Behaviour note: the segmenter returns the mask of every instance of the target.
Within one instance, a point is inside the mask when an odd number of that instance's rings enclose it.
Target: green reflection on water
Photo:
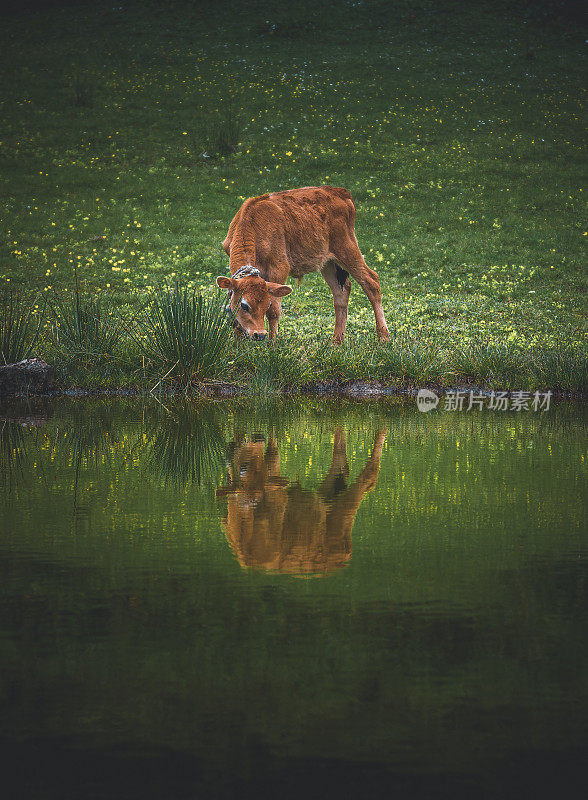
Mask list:
[[[586,616],[585,408],[561,405],[544,414],[436,413],[425,415],[400,402],[382,405],[312,402],[261,407],[223,404],[171,406],[133,402],[63,401],[52,406],[38,402],[5,411],[0,440],[1,700],[0,736],[11,741],[67,739],[88,746],[166,747],[195,756],[215,772],[218,789],[227,770],[246,783],[258,765],[331,758],[340,764],[375,763],[392,772],[477,775],[488,792],[501,791],[499,764],[521,752],[565,752],[586,744],[588,700]]]

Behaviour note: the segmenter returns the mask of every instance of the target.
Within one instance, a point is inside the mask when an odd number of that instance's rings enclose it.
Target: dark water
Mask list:
[[[56,798],[391,797],[456,798],[585,797],[588,756],[588,538],[586,526],[586,407],[560,404],[543,413],[437,412],[418,414],[413,404],[359,405],[323,402],[162,407],[154,402],[64,401],[14,406],[0,410],[0,779],[10,798]]]

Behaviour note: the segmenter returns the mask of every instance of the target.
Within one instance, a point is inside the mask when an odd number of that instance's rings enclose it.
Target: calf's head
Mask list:
[[[280,298],[289,294],[292,290],[290,286],[269,282],[258,276],[251,275],[240,279],[236,279],[219,276],[216,280],[218,286],[228,290],[230,298],[226,308],[234,317],[236,335],[244,334],[255,340],[265,339],[267,335],[265,328],[264,317],[270,307],[273,298]]]

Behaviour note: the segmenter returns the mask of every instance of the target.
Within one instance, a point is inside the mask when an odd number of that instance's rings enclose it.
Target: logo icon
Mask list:
[[[417,396],[417,406],[419,411],[426,413],[436,408],[439,402],[439,396],[433,391],[426,389],[419,389]]]

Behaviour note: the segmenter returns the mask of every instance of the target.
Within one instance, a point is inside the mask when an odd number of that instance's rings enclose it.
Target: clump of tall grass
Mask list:
[[[20,299],[12,291],[0,299],[0,357],[4,364],[15,363],[28,358],[32,355],[39,336],[40,322],[40,315],[35,327],[32,318],[33,306]]]
[[[230,333],[226,313],[219,297],[206,298],[185,286],[176,285],[157,287],[151,303],[136,324],[137,340],[146,358],[151,362],[160,378],[159,383],[166,379],[181,382],[185,389],[192,383],[215,377],[224,367]]]
[[[95,87],[92,81],[84,75],[78,74],[72,80],[70,88],[70,94],[69,101],[71,106],[78,107],[92,108],[94,104],[94,97]]]
[[[65,298],[56,294],[51,306],[54,319],[52,337],[56,346],[70,357],[77,357],[85,361],[93,361],[97,359],[112,357],[119,349],[124,332],[123,320],[104,310],[99,296],[83,296],[77,284],[71,297]]]
[[[203,148],[202,157],[213,159],[229,156],[237,152],[242,130],[242,120],[238,111],[232,105],[223,110],[218,112],[202,124],[198,136],[198,145]]]

